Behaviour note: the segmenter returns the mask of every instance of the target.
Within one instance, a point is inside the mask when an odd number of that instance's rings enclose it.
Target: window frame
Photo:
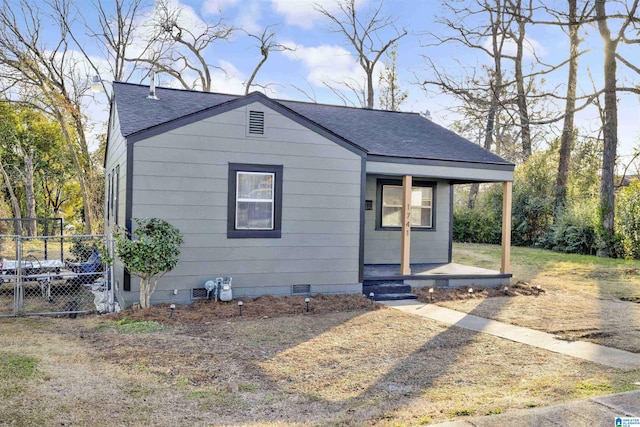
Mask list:
[[[281,238],[282,206],[282,185],[283,165],[269,165],[251,164],[229,163],[228,184],[227,238]],[[273,183],[273,228],[268,230],[262,229],[240,229],[236,228],[237,184],[237,179],[238,173],[260,173],[273,174],[274,178]]]
[[[376,230],[401,230],[402,226],[383,226],[382,223],[383,191],[383,186],[398,186],[402,187],[402,180],[396,179],[377,179],[376,204]],[[432,197],[431,200],[431,227],[418,226],[412,225],[411,228],[412,231],[429,232],[436,231],[436,195],[437,183],[433,181],[418,180],[414,179],[412,183],[412,187],[418,187],[431,188]]]

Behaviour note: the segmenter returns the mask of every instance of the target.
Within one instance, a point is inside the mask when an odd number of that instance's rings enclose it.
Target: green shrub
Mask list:
[[[526,163],[517,166],[514,175],[512,219],[512,244],[519,246],[532,246],[543,240],[549,231],[553,220],[553,212],[555,200],[555,188],[556,164],[553,151],[549,150],[532,155]]]
[[[459,208],[454,209],[453,220],[453,238],[455,242],[476,243],[483,243],[496,244],[500,243],[501,237],[501,222],[495,218],[492,212],[482,211],[478,209]]]
[[[155,291],[159,280],[168,272],[174,269],[179,262],[180,248],[184,238],[178,229],[166,221],[158,218],[148,218],[140,219],[134,218],[137,226],[133,233],[128,233],[124,228],[118,228],[114,235],[115,241],[115,252],[117,256],[131,274],[140,277],[140,305],[142,309],[150,307],[150,298]]]
[[[624,256],[631,258],[640,259],[640,181],[634,178],[629,185],[618,192],[616,203],[616,230],[619,236],[618,245],[620,246]]]
[[[595,255],[597,248],[597,238],[595,222],[595,218],[587,213],[566,212],[553,226],[546,239],[544,247],[559,252]]]

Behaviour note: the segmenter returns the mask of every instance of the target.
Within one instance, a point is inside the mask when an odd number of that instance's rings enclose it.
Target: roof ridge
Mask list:
[[[203,90],[188,89],[171,87],[163,86],[156,85],[156,90],[159,89],[173,91],[183,92],[196,93],[210,95],[218,95],[225,96],[242,97],[246,95],[225,93],[221,92],[201,91]],[[113,84],[127,85],[132,86],[136,86],[142,88],[147,88],[150,86],[144,84],[118,81],[114,81]]]
[[[362,111],[370,111],[388,113],[421,115],[417,112],[411,112],[388,110],[373,108],[360,107],[325,103],[303,101],[293,99],[273,98],[259,91],[253,91],[248,94],[234,94],[230,93],[216,92],[170,87],[157,85],[156,89],[203,94],[212,95],[231,96],[239,98],[245,97],[254,94],[259,94],[279,103],[284,102],[316,106],[322,106],[334,108],[341,108]],[[119,84],[141,87],[150,87],[148,85],[137,83],[117,81],[114,81],[113,84]]]
[[[421,115],[417,112],[407,112],[401,111],[387,110],[372,108],[360,107],[343,105],[329,104],[325,103],[311,102],[296,100],[291,100],[276,98],[269,98],[278,102],[286,102],[318,106],[323,106],[335,108],[341,108],[353,110],[364,111],[370,111],[387,113],[408,114]]]

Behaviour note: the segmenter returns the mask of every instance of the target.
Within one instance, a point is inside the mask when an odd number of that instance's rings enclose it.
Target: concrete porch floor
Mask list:
[[[460,286],[466,284],[472,285],[489,286],[508,284],[512,275],[500,273],[499,271],[453,263],[420,263],[416,264],[411,264],[411,275],[400,275],[400,268],[399,264],[365,264],[363,272],[364,281],[403,280],[415,286],[438,286],[447,287]]]

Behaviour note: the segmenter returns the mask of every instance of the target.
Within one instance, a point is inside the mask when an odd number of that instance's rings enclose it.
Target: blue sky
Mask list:
[[[350,48],[340,35],[329,31],[329,22],[312,7],[318,0],[179,0],[171,0],[186,7],[184,18],[196,29],[200,20],[215,21],[221,15],[227,23],[251,32],[261,32],[266,25],[273,25],[279,42],[296,48],[295,52],[273,52],[254,82],[268,86],[267,95],[277,98],[307,100],[307,94],[318,102],[337,104],[344,103],[325,84],[348,77],[362,79],[362,72],[349,54]],[[425,46],[429,41],[428,32],[441,34],[444,29],[434,21],[435,16],[444,14],[440,1],[422,0],[385,0],[382,13],[395,17],[398,29],[405,28],[411,33],[399,42],[397,64],[401,88],[409,92],[409,97],[401,109],[408,111],[430,111],[434,121],[446,126],[459,117],[452,113],[449,108],[455,100],[447,96],[438,95],[434,89],[425,92],[416,82],[428,75],[424,56],[428,56],[444,71],[453,75],[461,74],[459,62],[478,67],[489,58],[461,48]],[[238,33],[228,42],[221,42],[211,47],[207,52],[210,63],[225,69],[226,73],[214,72],[214,91],[229,93],[241,93],[246,80],[260,57],[254,40]],[[568,38],[558,29],[538,25],[529,27],[528,39],[536,54],[549,64],[559,63],[568,56]],[[579,91],[588,92],[592,89],[591,77],[599,88],[603,82],[601,60],[602,41],[595,27],[586,27],[582,48],[591,50],[581,58]],[[638,144],[640,132],[640,112],[638,97],[634,95],[620,95],[619,124],[620,154],[627,157]],[[577,124],[594,135],[598,127],[597,109],[591,108],[579,114]],[[565,91],[566,68],[546,76],[546,87],[552,87],[561,96]],[[379,2],[374,0],[357,0],[357,9],[365,10]],[[620,65],[620,83],[626,78],[639,82],[640,78],[628,72]],[[321,4],[329,10],[336,7],[333,0],[321,0]],[[174,85],[167,77],[160,76],[161,85]],[[627,49],[630,60],[640,57],[637,52]]]

